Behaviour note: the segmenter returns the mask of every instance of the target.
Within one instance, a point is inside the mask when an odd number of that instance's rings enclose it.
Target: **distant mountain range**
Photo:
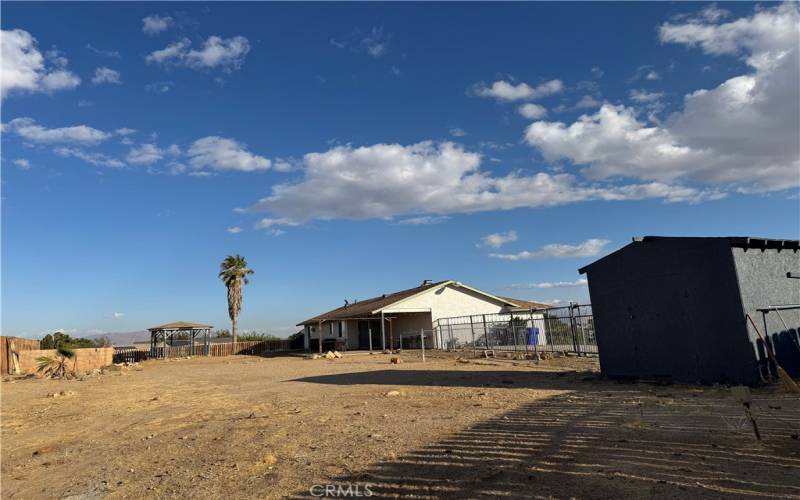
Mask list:
[[[107,333],[92,335],[87,335],[83,338],[96,339],[107,337],[114,346],[120,346],[131,345],[135,342],[146,341],[150,340],[150,332],[146,330],[140,330],[142,331],[120,332]]]

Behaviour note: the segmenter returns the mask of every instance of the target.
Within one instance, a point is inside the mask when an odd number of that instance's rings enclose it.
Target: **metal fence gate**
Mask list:
[[[582,355],[597,355],[597,346],[591,304],[573,304],[564,307],[541,309],[532,309],[528,311],[440,318],[434,322],[433,334],[437,348],[448,350],[473,349],[485,349],[536,352],[564,352]]]

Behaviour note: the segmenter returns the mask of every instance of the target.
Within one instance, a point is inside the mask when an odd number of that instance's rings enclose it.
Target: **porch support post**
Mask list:
[[[319,338],[318,347],[319,353],[321,356],[323,350],[322,345],[322,320],[318,320],[318,329],[317,327],[318,335],[318,340]]]
[[[385,322],[384,313],[385,312],[381,311],[381,332],[382,350],[386,350],[385,328]]]

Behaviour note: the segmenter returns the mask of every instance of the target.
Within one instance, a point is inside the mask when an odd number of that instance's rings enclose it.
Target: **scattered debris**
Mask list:
[[[396,356],[393,356],[390,360],[390,364],[398,364],[403,363],[403,361],[400,357]]]
[[[396,397],[405,395],[405,392],[397,390],[392,390],[385,393],[386,398],[387,397]]]
[[[47,396],[49,398],[56,398],[73,396],[77,395],[77,393],[73,391],[69,390],[71,391],[63,391],[51,393],[48,393]]]

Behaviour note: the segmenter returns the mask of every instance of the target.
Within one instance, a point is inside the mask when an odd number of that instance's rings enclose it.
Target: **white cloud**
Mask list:
[[[563,83],[559,80],[551,80],[534,87],[522,82],[517,85],[501,80],[493,83],[491,87],[487,87],[483,82],[473,87],[473,92],[477,95],[483,97],[490,97],[503,101],[534,100],[563,91]]]
[[[32,142],[43,143],[70,143],[95,144],[103,141],[111,137],[111,134],[85,125],[80,125],[58,128],[48,129],[38,124],[31,118],[23,117],[21,118],[16,118],[4,126],[4,130],[14,132],[24,139]]]
[[[121,55],[118,51],[98,49],[90,44],[86,44],[86,49],[90,50],[90,51],[103,56],[115,58],[120,59]]]
[[[125,314],[121,312],[115,312],[112,314],[113,318],[117,319],[123,317]]]
[[[438,224],[446,221],[451,218],[448,216],[418,216],[404,219],[398,221],[398,224],[405,225],[429,225]]]
[[[500,254],[494,253],[490,254],[491,257],[506,260],[513,260],[511,261],[552,258],[580,258],[596,256],[600,254],[605,248],[610,240],[592,238],[576,245],[562,244],[548,244],[535,251],[525,251],[513,254]]]
[[[376,58],[386,54],[388,50],[388,46],[390,35],[384,33],[382,27],[373,27],[372,29],[361,41],[367,53],[371,56]]]
[[[106,67],[98,67],[95,71],[94,77],[92,79],[92,83],[96,85],[105,83],[112,84],[122,84],[119,71],[114,70]]]
[[[276,218],[264,218],[257,223],[253,228],[259,230],[264,229],[270,229],[280,225],[287,226],[296,226],[300,224],[290,219],[285,217],[274,219]]]
[[[14,160],[14,164],[24,170],[27,170],[31,168],[31,165],[29,160],[21,158],[19,158]]]
[[[511,289],[546,289],[558,288],[581,287],[588,286],[588,280],[585,278],[580,278],[574,281],[544,282],[520,284],[513,284],[505,287]],[[556,303],[560,301],[552,301]]]
[[[598,100],[594,97],[590,95],[585,95],[574,105],[574,109],[579,109],[596,108],[601,106],[602,102]]]
[[[135,129],[130,128],[126,128],[122,127],[124,128],[119,128],[114,131],[118,135],[124,136],[128,136],[133,134],[137,132]]]
[[[189,49],[192,43],[188,38],[184,38],[150,54],[145,58],[148,63],[183,66],[195,69],[207,69],[220,68],[228,72],[240,68],[250,48],[248,38],[237,36],[225,39],[218,36],[210,36],[199,50]]]
[[[582,116],[573,124],[534,122],[525,133],[528,143],[539,148],[548,160],[563,158],[587,166],[585,173],[593,178],[624,176],[668,182],[684,179],[737,188],[743,191],[765,191],[786,189],[800,185],[800,120],[796,106],[786,104],[800,102],[800,87],[797,83],[798,65],[798,28],[800,17],[796,4],[786,3],[776,7],[757,10],[752,16],[717,25],[700,19],[678,24],[667,23],[660,28],[660,38],[665,43],[678,43],[702,48],[708,55],[734,55],[743,57],[752,72],[729,79],[715,88],[698,90],[684,96],[683,109],[670,115],[662,124],[650,126],[640,120],[636,109],[623,106],[604,105],[596,114]]]
[[[330,43],[334,46],[340,49],[349,49],[355,52],[365,53],[375,58],[378,58],[388,53],[389,44],[391,39],[391,34],[384,32],[383,27],[373,27],[369,32],[364,33],[359,30],[355,30],[349,35],[340,40],[331,38]],[[392,65],[392,71],[395,75],[399,75],[399,69]]]
[[[125,162],[100,153],[90,153],[77,148],[63,147],[59,147],[54,149],[54,153],[62,157],[74,157],[93,165],[114,168],[120,168],[125,166]]]
[[[173,19],[169,16],[162,16],[156,14],[147,16],[142,19],[143,24],[142,31],[146,34],[151,36],[156,35],[167,30],[172,25]]]
[[[163,151],[154,144],[143,144],[137,147],[131,148],[126,158],[128,163],[142,165],[151,164],[160,160],[163,158]]]
[[[596,78],[602,78],[604,75],[604,71],[599,67],[592,67],[591,70],[592,75]]]
[[[459,128],[453,128],[449,130],[449,134],[454,137],[463,137],[467,135],[467,134],[463,129]]]
[[[12,92],[52,92],[60,90],[73,89],[79,85],[81,81],[75,74],[66,69],[67,59],[56,50],[49,51],[49,59],[56,68],[48,68],[45,63],[45,59],[38,48],[37,40],[27,31],[16,29],[0,31],[0,45],[2,52],[0,78],[0,97],[4,98]]]
[[[146,58],[146,62],[151,63],[164,64],[162,63],[177,62],[183,60],[191,42],[187,37],[166,46],[165,48],[151,52]]]
[[[68,64],[68,60],[62,51],[55,48],[53,48],[45,52],[46,59],[56,66],[60,68],[65,68]]]
[[[192,167],[200,169],[250,171],[269,169],[271,164],[269,159],[249,152],[244,145],[232,139],[215,136],[208,136],[195,141],[189,148],[187,153],[190,158],[189,162]]]
[[[640,103],[650,103],[655,102],[659,100],[664,96],[663,92],[650,92],[646,90],[642,89],[632,89],[629,93],[629,97],[634,101]]]
[[[160,93],[165,93],[171,90],[174,84],[172,81],[162,81],[158,82],[153,82],[145,85],[145,89],[147,92]]]
[[[227,232],[233,234],[237,234],[242,232],[243,230],[242,228],[238,226],[233,226],[235,227],[230,227],[226,229]]]
[[[54,92],[60,90],[70,90],[76,88],[81,83],[81,79],[73,73],[67,70],[55,70],[43,75],[40,81],[40,88],[46,92]]]
[[[481,246],[495,248],[499,248],[507,243],[513,242],[518,240],[517,231],[511,230],[503,233],[493,233],[485,236],[481,239],[481,243],[477,246]]]
[[[547,114],[547,109],[540,105],[532,103],[528,103],[519,107],[518,110],[519,114],[528,119],[539,119],[545,117]]]
[[[655,198],[671,201],[697,201],[721,196],[716,192],[654,182],[614,186],[585,184],[568,174],[537,173],[528,176],[516,171],[499,177],[480,170],[481,156],[451,142],[437,143],[427,141],[412,145],[378,144],[362,147],[338,146],[324,152],[306,154],[303,159],[303,179],[274,185],[269,196],[259,201],[251,210],[269,212],[276,218],[282,217],[295,222],[303,222],[311,218],[324,219],[344,218],[359,219],[394,217],[408,214],[439,215],[530,207],[545,207],[590,200],[629,200]]]

